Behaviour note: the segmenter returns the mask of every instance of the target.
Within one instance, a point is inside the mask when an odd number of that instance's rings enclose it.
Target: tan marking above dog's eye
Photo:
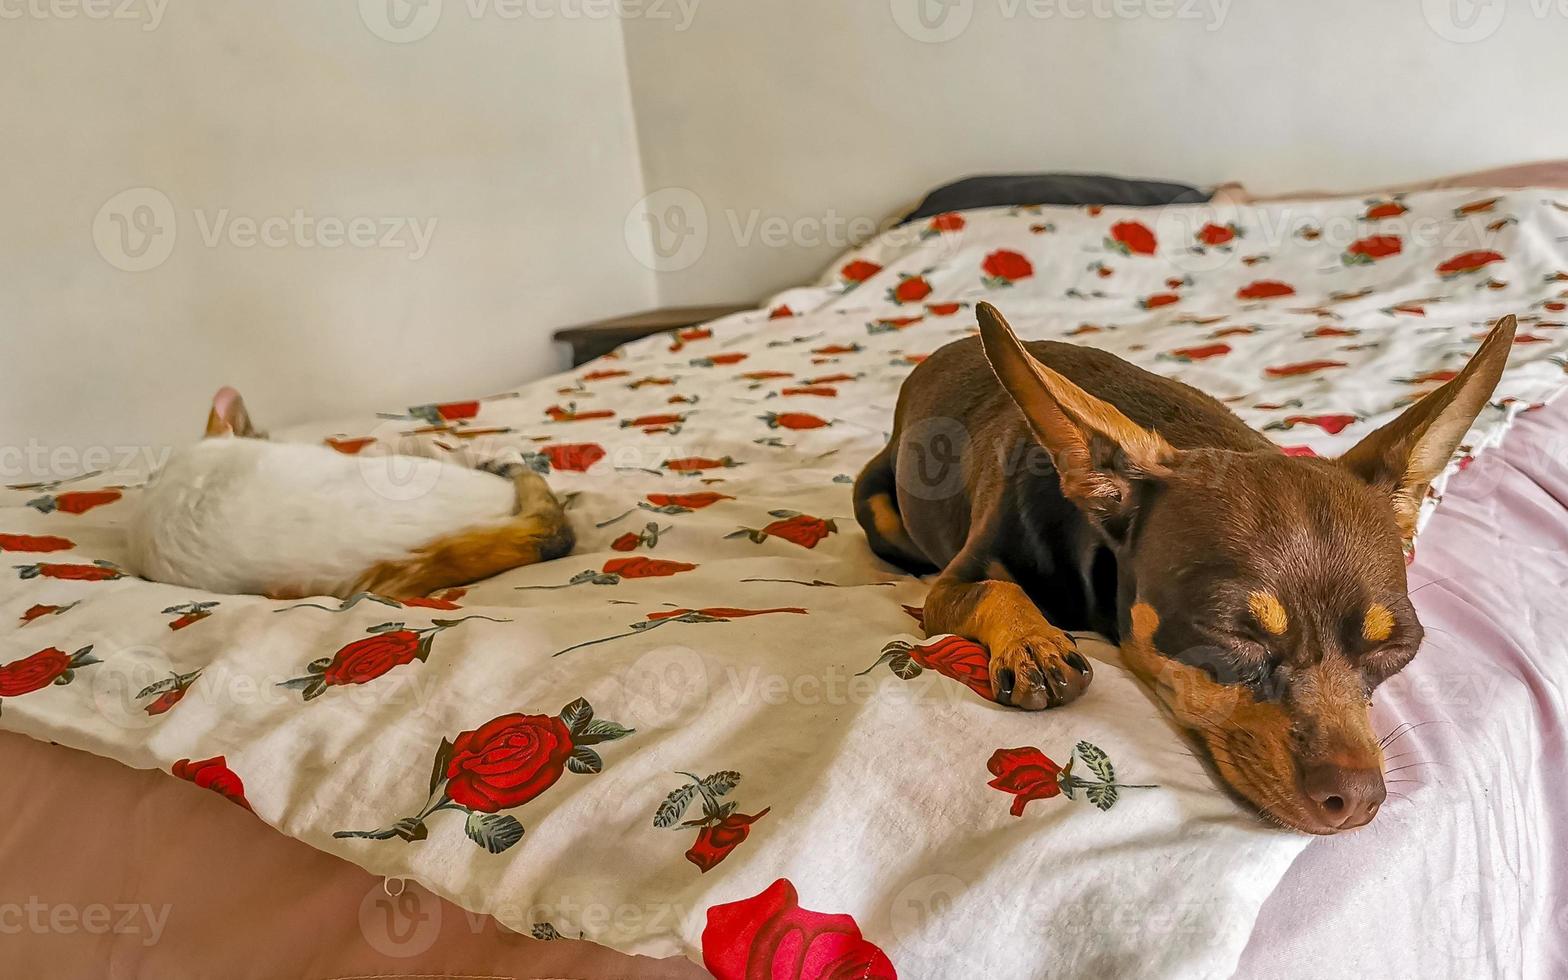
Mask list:
[[[1288,616],[1280,601],[1273,594],[1263,591],[1256,591],[1249,594],[1248,601],[1250,610],[1261,626],[1269,633],[1276,636],[1284,635],[1288,628]]]
[[[1368,608],[1364,617],[1362,633],[1364,638],[1370,642],[1379,643],[1387,641],[1392,634],[1394,623],[1393,615],[1387,607],[1380,603],[1372,603]]]

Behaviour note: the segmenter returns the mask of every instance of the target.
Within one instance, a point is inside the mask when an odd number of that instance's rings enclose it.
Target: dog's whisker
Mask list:
[[[1391,773],[1414,767],[1426,765],[1448,765],[1445,763],[1430,761],[1422,761],[1407,764],[1385,770],[1386,773]]]

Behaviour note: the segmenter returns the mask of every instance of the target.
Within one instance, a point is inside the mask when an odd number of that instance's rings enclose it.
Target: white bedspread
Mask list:
[[[850,479],[885,439],[898,383],[924,354],[972,329],[974,301],[997,303],[1022,336],[1090,343],[1204,388],[1296,452],[1342,450],[1460,365],[1493,318],[1521,314],[1514,362],[1460,457],[1495,443],[1515,413],[1554,395],[1565,381],[1568,201],[1526,190],[1437,192],[1395,201],[1344,200],[1237,210],[1026,209],[967,212],[896,230],[839,262],[821,285],[781,293],[766,309],[639,343],[578,371],[489,398],[294,430],[286,438],[327,439],[365,459],[367,478],[404,493],[379,458],[408,431],[470,457],[522,451],[570,501],[580,543],[575,555],[420,603],[377,598],[306,605],[194,593],[119,576],[123,521],[133,496],[93,479],[0,492],[0,726],[146,767],[160,767],[225,793],[280,830],[384,875],[408,877],[522,931],[591,939],[623,950],[703,959],[718,976],[862,977],[1229,976],[1261,906],[1306,839],[1267,827],[1226,797],[1104,645],[1084,644],[1099,664],[1091,691],[1068,709],[1029,715],[984,700],[984,653],[962,640],[923,640],[916,617],[924,586],[874,561],[851,516]],[[86,801],[61,824],[102,839],[123,831]]]

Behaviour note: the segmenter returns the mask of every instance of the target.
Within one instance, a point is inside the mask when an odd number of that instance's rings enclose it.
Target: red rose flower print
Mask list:
[[[1183,363],[1188,363],[1223,356],[1230,353],[1232,349],[1227,343],[1217,343],[1176,349],[1159,355],[1161,359],[1173,360]]]
[[[823,385],[809,385],[805,386],[784,387],[779,394],[786,397],[793,396],[837,397],[838,391],[836,387]]]
[[[567,407],[553,405],[545,409],[545,414],[554,422],[569,422],[594,420],[614,417],[614,410],[607,410],[578,411],[575,403],[568,403]]]
[[[807,430],[829,427],[834,423],[811,414],[795,412],[775,413],[770,413],[757,417],[767,424],[770,429]]]
[[[1443,369],[1426,372],[1412,377],[1396,379],[1400,384],[1413,385],[1438,384],[1450,381],[1457,377],[1459,372],[1452,369]]]
[[[27,609],[20,618],[20,625],[24,626],[34,621],[50,616],[61,615],[80,603],[74,602],[65,605],[35,604]]]
[[[983,281],[988,288],[997,288],[1009,286],[1020,280],[1033,276],[1034,268],[1026,257],[1016,252],[1004,249],[990,253],[982,263]]]
[[[1105,240],[1105,247],[1126,256],[1138,255],[1151,256],[1157,251],[1157,240],[1155,235],[1148,227],[1138,222],[1120,222],[1111,227],[1109,236]]]
[[[592,371],[582,376],[580,380],[585,383],[618,378],[629,376],[630,372],[625,369],[600,369]]]
[[[788,510],[776,510],[769,512],[776,520],[760,529],[743,527],[725,537],[730,538],[746,536],[755,543],[761,543],[769,537],[778,537],[808,549],[812,549],[829,535],[837,532],[836,522],[831,519],[824,519]]]
[[[947,233],[955,233],[963,230],[966,226],[966,219],[962,214],[955,212],[947,212],[933,217],[922,232],[921,237],[925,238]]]
[[[1370,264],[1381,259],[1400,254],[1402,250],[1402,239],[1397,235],[1377,235],[1360,239],[1350,245],[1341,257],[1344,265]]]
[[[901,317],[883,317],[867,323],[867,334],[872,335],[882,334],[904,330],[913,325],[922,322],[924,318],[920,315]]]
[[[154,698],[144,708],[145,713],[150,716],[163,715],[181,701],[190,688],[201,675],[201,671],[197,670],[184,674],[171,673],[170,677],[147,686],[137,693],[136,700]]]
[[[579,697],[554,716],[514,713],[496,717],[475,729],[459,733],[454,740],[443,739],[436,752],[426,804],[419,814],[397,820],[389,827],[367,831],[337,831],[334,838],[417,841],[428,838],[427,819],[442,810],[466,811],[465,834],[491,854],[501,853],[520,841],[525,831],[517,817],[499,812],[525,805],[553,786],[566,771],[589,775],[602,771],[603,759],[591,746],[625,737],[635,732],[612,721],[595,719],[591,704]]]
[[[438,594],[424,597],[408,597],[397,600],[399,605],[408,608],[422,608],[449,611],[457,610],[461,608],[458,600],[462,599],[467,593],[467,588],[458,587],[444,590]]]
[[[1315,360],[1311,361],[1268,367],[1264,373],[1271,378],[1284,378],[1308,375],[1335,368],[1339,368],[1347,366],[1345,362],[1326,360]]]
[[[1335,339],[1359,336],[1360,330],[1328,325],[1324,325],[1307,332],[1303,336],[1307,339]]]
[[[614,550],[624,552],[634,551],[640,546],[651,548],[656,547],[662,535],[670,531],[671,527],[661,528],[654,522],[648,522],[640,532],[626,532],[613,540],[610,547]]]
[[[781,305],[771,310],[768,316],[768,320],[774,320],[794,317],[797,314],[787,305]]]
[[[118,567],[107,561],[96,560],[91,564],[52,563],[41,563],[15,566],[19,573],[19,578],[26,580],[39,577],[71,581],[112,581],[123,577],[123,573]]]
[[[162,611],[163,615],[173,615],[178,617],[168,624],[170,630],[177,631],[188,627],[212,615],[212,611],[220,604],[216,601],[192,602],[169,607]]]
[[[1494,263],[1504,260],[1504,256],[1496,251],[1486,250],[1477,250],[1461,254],[1441,263],[1435,271],[1442,279],[1450,279],[1479,270]]]
[[[435,636],[441,632],[472,619],[483,619],[494,622],[511,622],[483,616],[469,616],[456,620],[433,620],[430,628],[410,629],[400,622],[383,623],[368,629],[370,635],[345,645],[332,656],[318,659],[308,664],[308,675],[281,682],[277,686],[300,690],[306,702],[321,696],[330,687],[363,684],[380,677],[395,668],[417,660],[423,663],[430,656]]]
[[[553,656],[560,656],[579,649],[633,636],[640,636],[652,630],[676,623],[695,624],[727,623],[735,619],[777,614],[807,615],[809,610],[799,607],[782,607],[763,609],[747,609],[731,607],[707,607],[699,609],[678,608],[648,613],[645,620],[632,623],[628,631],[577,643],[556,652]]]
[[[245,797],[243,781],[227,764],[224,756],[220,755],[209,759],[198,761],[183,759],[176,761],[171,770],[174,776],[192,782],[200,787],[217,793],[247,810],[253,809]]]
[[[864,349],[859,343],[826,345],[812,350],[813,354],[824,356],[834,356],[859,352]]]
[[[845,288],[852,288],[876,275],[883,268],[879,264],[865,260],[853,260],[840,269],[840,280]]]
[[[1384,201],[1372,203],[1362,216],[1363,220],[1373,221],[1398,217],[1407,213],[1407,209],[1397,200]]]
[[[703,367],[726,366],[736,364],[747,359],[749,354],[742,352],[727,352],[694,359],[689,362],[692,367]]]
[[[1235,239],[1242,236],[1241,230],[1233,223],[1221,224],[1207,223],[1195,234],[1195,238],[1200,246],[1211,247],[1218,247],[1230,245]]]
[[[1303,457],[1314,458],[1318,457],[1318,453],[1310,447],[1302,445],[1294,446],[1282,446],[1281,450],[1285,455],[1295,457]]]
[[[950,302],[946,303],[928,304],[925,308],[929,314],[935,316],[950,316],[956,314],[963,308],[964,304],[955,302]]]
[[[642,556],[607,560],[603,567],[603,574],[633,579],[655,577],[666,577],[695,569],[698,565],[678,561],[653,559]]]
[[[1140,299],[1138,305],[1145,310],[1150,310],[1179,303],[1182,297],[1174,293],[1158,293]]]
[[[762,382],[766,381],[792,377],[794,373],[785,371],[771,370],[764,370],[744,373],[740,376],[744,379],[755,382]]]
[[[864,938],[851,915],[816,912],[801,908],[795,886],[783,877],[753,898],[709,907],[702,937],[703,965],[719,980],[895,980],[898,976],[891,962],[879,947]]]
[[[1292,429],[1298,425],[1313,425],[1332,435],[1337,435],[1349,426],[1359,421],[1359,417],[1353,414],[1325,414],[1321,415],[1292,415],[1282,420],[1271,423],[1265,427],[1265,431],[1284,431]]]
[[[75,548],[74,543],[66,538],[50,535],[46,536],[0,533],[0,552],[9,552],[48,553]]]
[[[1118,783],[1112,763],[1104,751],[1087,741],[1079,741],[1066,767],[1059,766],[1036,747],[997,749],[986,764],[994,778],[987,785],[1014,796],[1010,810],[1012,816],[1021,817],[1028,803],[1063,795],[1074,800],[1081,791],[1086,800],[1102,811],[1109,810],[1118,800],[1122,789],[1157,788],[1151,785]],[[1080,764],[1094,775],[1096,779],[1086,779],[1074,774],[1074,768]]]
[[[468,420],[478,416],[481,404],[476,400],[417,406],[409,408],[408,415],[432,425]]]
[[[1259,300],[1296,295],[1293,287],[1286,283],[1274,280],[1257,280],[1238,290],[1235,296],[1241,300]]]
[[[75,670],[102,662],[91,655],[93,645],[88,645],[69,655],[55,647],[46,648],[26,657],[0,666],[0,704],[6,698],[13,698],[35,692],[51,685],[67,685],[75,678]]]
[[[645,509],[667,514],[677,514],[686,513],[705,508],[722,500],[734,500],[734,496],[708,491],[683,494],[648,493],[646,503],[638,504]]]
[[[887,293],[888,300],[898,305],[909,303],[916,303],[924,299],[931,294],[932,288],[928,281],[921,275],[905,275],[900,276],[898,284],[890,288]]]
[[[550,469],[567,472],[586,472],[596,463],[605,457],[607,451],[598,443],[576,443],[545,446],[538,449],[536,453],[531,455],[547,462]],[[532,465],[534,460],[529,458],[528,462]]]
[[[122,492],[116,488],[90,491],[73,491],[40,497],[27,502],[27,506],[31,507],[43,513],[59,512],[67,514],[80,515],[98,507],[113,503],[122,498]]]
[[[858,676],[866,674],[886,663],[894,675],[905,680],[913,679],[929,669],[964,685],[984,699],[993,700],[989,669],[989,655],[982,645],[962,637],[949,635],[935,638],[923,644],[914,645],[902,640],[892,641],[884,647],[878,660]]]
[[[347,437],[331,436],[324,439],[324,444],[344,455],[358,455],[363,449],[377,441],[374,437],[359,437],[353,438]]]
[[[720,468],[729,468],[744,465],[727,456],[719,458],[690,457],[668,460],[661,464],[663,468],[674,472],[687,473],[694,473],[709,469]]]
[[[1454,209],[1453,216],[1459,218],[1466,216],[1491,212],[1502,198],[1492,197],[1475,201],[1469,202]]]
[[[630,419],[624,419],[620,421],[620,428],[636,427],[640,428],[653,426],[666,427],[673,427],[678,426],[686,420],[686,415],[679,413],[660,413],[649,415],[640,416]]]
[[[737,803],[721,801],[740,781],[740,773],[732,771],[722,771],[700,778],[688,772],[679,773],[689,780],[685,785],[671,792],[655,811],[654,826],[658,829],[679,829],[699,828],[696,840],[685,857],[703,873],[713,869],[749,836],[752,825],[768,813],[768,807],[753,815],[737,813]],[[693,800],[701,798],[702,814],[693,819],[679,822]]]

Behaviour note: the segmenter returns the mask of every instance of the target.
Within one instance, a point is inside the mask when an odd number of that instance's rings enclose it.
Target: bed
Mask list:
[[[280,434],[326,441],[363,459],[367,480],[416,493],[382,459],[410,438],[465,460],[519,453],[569,499],[579,549],[568,558],[441,595],[285,602],[193,593],[126,577],[118,565],[123,515],[134,505],[135,475],[23,487],[0,493],[0,724],[9,795],[25,801],[1,832],[8,879],[61,889],[148,859],[141,836],[212,844],[269,881],[224,883],[251,896],[301,895],[247,942],[257,975],[485,969],[505,976],[702,976],[693,962],[610,959],[601,947],[657,958],[687,957],[718,976],[1551,976],[1563,966],[1563,419],[1568,193],[1550,188],[1470,188],[1268,204],[1218,200],[1157,209],[1020,207],[944,213],[893,230],[836,262],[823,281],[774,296],[766,307],[670,335],[505,394],[336,421]],[[929,351],[971,330],[977,301],[996,302],[1022,335],[1101,347],[1216,394],[1292,452],[1332,455],[1393,415],[1461,364],[1487,324],[1505,312],[1521,316],[1515,355],[1492,403],[1434,490],[1410,575],[1431,636],[1422,655],[1379,695],[1399,796],[1366,832],[1314,842],[1264,826],[1221,791],[1118,661],[1117,651],[1086,636],[1094,688],[1069,709],[1024,715],[985,701],[983,650],[951,637],[924,637],[921,582],[874,561],[849,514],[849,481],[884,440],[899,380]],[[150,962],[177,974],[212,884],[164,901],[172,910],[159,934],[52,930],[16,947],[45,962],[108,951],[137,976]],[[360,943],[277,943],[321,922],[356,923]],[[217,864],[179,846],[156,862],[177,880]],[[424,941],[392,942],[428,920],[408,911],[446,909]],[[1073,764],[1079,792],[1037,778]],[[140,807],[163,807],[171,823],[139,825]]]

